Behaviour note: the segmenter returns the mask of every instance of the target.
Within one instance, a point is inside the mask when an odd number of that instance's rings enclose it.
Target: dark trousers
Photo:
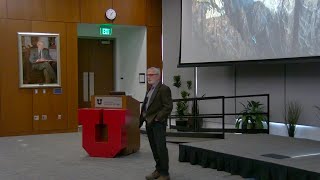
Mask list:
[[[32,69],[40,70],[43,71],[46,83],[55,82],[57,78],[53,68],[52,67],[49,62],[43,62],[41,63],[33,64]]]
[[[40,63],[34,64],[32,66],[32,69],[34,69],[38,70],[43,71],[43,74],[46,81],[46,83],[55,82],[57,81],[56,73],[54,71],[52,67],[49,62],[44,62]]]
[[[160,174],[164,176],[168,176],[169,174],[168,169],[169,171],[169,162],[168,151],[166,145],[166,126],[164,123],[158,122],[153,122],[149,125],[147,124],[146,128],[149,141],[153,155],[154,159],[156,163],[156,169]]]

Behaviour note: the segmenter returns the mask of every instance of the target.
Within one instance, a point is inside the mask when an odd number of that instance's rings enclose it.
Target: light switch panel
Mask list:
[[[42,115],[42,120],[47,120],[47,115]]]
[[[40,120],[39,119],[39,115],[34,115],[33,119],[36,121]]]

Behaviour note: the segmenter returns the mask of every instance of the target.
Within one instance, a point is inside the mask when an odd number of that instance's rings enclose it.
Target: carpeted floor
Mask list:
[[[132,180],[145,179],[144,176],[154,170],[154,163],[146,135],[141,135],[141,146],[140,151],[132,155],[109,159],[103,158],[95,158],[89,157],[82,147],[81,142],[81,133],[63,133],[61,134],[39,135],[26,136],[4,137],[0,138],[0,180],[83,180]],[[233,176],[228,173],[214,170],[209,168],[203,168],[200,166],[193,166],[188,163],[180,163],[178,160],[179,151],[178,144],[168,143],[168,147],[170,159],[170,174],[172,180],[235,180],[244,179],[239,176]]]

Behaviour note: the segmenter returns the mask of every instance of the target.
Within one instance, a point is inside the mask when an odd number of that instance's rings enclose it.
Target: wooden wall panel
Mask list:
[[[162,28],[160,27],[147,27],[147,67],[158,67],[162,68],[162,39],[161,41],[162,33]]]
[[[44,125],[49,124],[46,122],[50,121],[49,122],[50,125],[52,120],[48,117],[48,120],[43,121],[42,119],[42,115],[46,115],[49,116],[48,113],[49,112],[48,108],[49,108],[51,103],[48,94],[47,96],[48,92],[45,93],[47,94],[43,94],[43,89],[39,88],[41,89],[34,89],[38,92],[37,93],[33,93],[33,116],[38,116],[39,118],[39,120],[33,120],[33,128],[34,132],[38,132],[38,131],[42,130]],[[46,89],[45,89],[46,91],[48,90]]]
[[[157,0],[128,0],[124,1],[114,0],[70,0],[66,1],[60,0],[0,0],[0,38],[4,43],[0,43],[0,131],[0,135],[7,135],[30,134],[48,132],[62,132],[68,128],[68,131],[77,129],[78,86],[77,73],[78,75],[77,30],[77,22],[88,23],[113,23],[105,19],[104,15],[106,10],[112,7],[116,10],[118,15],[114,23],[126,25],[147,25],[148,32],[147,43],[147,60],[148,67],[153,66],[162,67],[161,46],[161,2]],[[42,89],[38,89],[39,94],[34,94],[34,89],[22,89],[18,88],[19,83],[18,76],[19,72],[18,65],[17,32],[47,32],[60,33],[61,57],[61,68],[62,95],[54,95],[51,88],[47,88],[44,95]],[[48,115],[48,120],[33,121],[33,114],[41,115],[44,114]],[[62,115],[62,120],[57,120],[58,113]]]
[[[0,18],[7,18],[7,7],[6,0],[0,0]]]
[[[80,22],[80,7],[79,0],[46,0],[45,3],[46,20],[49,21],[72,22]]]
[[[67,64],[67,60],[66,56],[67,52],[66,39],[66,27],[65,23],[55,22],[50,22],[32,21],[32,31],[37,32],[60,33],[60,57],[61,77],[62,95],[55,95],[52,93],[52,89],[47,89],[45,94],[42,93],[42,88],[39,92],[39,94],[34,94],[34,101],[33,105],[34,109],[34,113],[47,115],[48,119],[46,120],[42,120],[35,123],[39,123],[39,130],[50,130],[63,129],[67,129],[67,101],[66,103],[67,95]],[[58,114],[61,114],[63,119],[57,120]]]
[[[4,34],[3,31],[0,35],[0,38],[5,45],[2,49],[4,50],[3,59],[1,59],[2,73],[1,89],[2,112],[6,112],[2,116],[1,122],[0,126],[3,128],[0,134],[2,135],[10,133],[27,132],[32,132],[32,90],[28,89],[19,89],[19,74],[18,51],[18,43],[17,32],[23,31],[26,32],[31,31],[31,22],[22,20],[5,20],[4,25],[2,20],[2,26],[5,25]]]
[[[68,70],[67,79],[67,90],[68,112],[68,128],[74,129],[73,128],[77,129],[78,123],[77,108],[78,110],[78,49],[77,24],[75,23],[67,23],[67,66]]]
[[[48,89],[40,89],[38,90],[38,94],[34,94],[33,102],[34,114],[35,115],[39,115],[40,118],[39,121],[34,121],[34,130],[37,131],[50,131],[54,130],[67,129],[67,123],[68,125],[67,119],[68,115],[67,114],[67,104],[65,100],[67,98],[66,95],[57,95],[53,94],[53,90],[52,88],[48,88]],[[42,119],[42,115],[47,115],[47,119],[46,120]],[[58,119],[58,115],[61,115],[61,119]],[[45,94],[43,91],[45,90]]]
[[[147,21],[147,26],[162,26],[162,0],[147,0],[147,15],[146,13]]]
[[[133,25],[139,25],[143,26],[146,25],[146,0],[127,0],[124,2],[125,1],[114,0],[113,3],[113,7],[116,11],[117,12],[117,16],[115,20],[114,19],[114,24]]]
[[[3,86],[2,81],[3,83],[3,70],[5,60],[4,62],[5,47],[5,43],[1,43],[0,44],[0,135],[2,131],[3,133],[3,125],[2,127],[3,122],[2,121],[4,101],[3,100],[3,96],[2,92]],[[6,42],[6,36],[3,35],[6,33],[6,29],[7,21],[4,19],[0,19],[0,36],[4,42]]]
[[[81,16],[81,22],[84,23],[94,23],[98,24],[103,23],[112,23],[111,21],[107,20],[106,21],[105,14],[106,10],[110,8],[112,8],[112,0],[80,0]]]
[[[13,19],[17,19],[36,20],[45,20],[45,1],[41,0],[7,0],[7,4],[8,18]]]

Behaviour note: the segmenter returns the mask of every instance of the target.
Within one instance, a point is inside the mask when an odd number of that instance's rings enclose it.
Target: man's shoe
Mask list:
[[[160,180],[170,180],[170,176],[161,176],[157,179]]]
[[[145,176],[146,180],[151,180],[158,179],[160,177],[160,173],[156,170],[155,171],[151,173],[151,174],[146,176],[146,178]]]

